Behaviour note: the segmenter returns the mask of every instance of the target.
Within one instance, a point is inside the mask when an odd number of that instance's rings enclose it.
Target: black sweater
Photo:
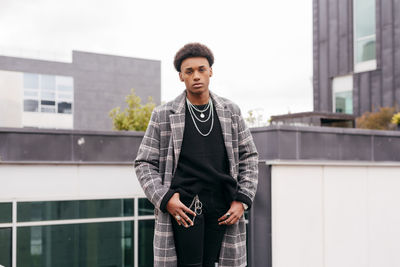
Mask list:
[[[192,198],[197,194],[203,190],[208,191],[220,192],[225,200],[229,203],[236,199],[247,204],[251,204],[246,196],[237,195],[237,181],[232,178],[229,173],[229,163],[222,133],[220,122],[214,106],[214,122],[212,131],[208,136],[204,137],[196,129],[186,103],[185,110],[185,126],[183,140],[177,168],[171,183],[170,189],[164,197],[161,203],[160,209],[166,213],[166,206],[169,200],[175,192],[179,192],[181,197]],[[204,134],[210,130],[211,124],[211,118],[205,123],[195,120],[200,131]],[[204,109],[205,105],[195,106],[200,110]],[[204,114],[208,117],[210,110],[209,108]],[[195,114],[199,117],[199,112],[195,111]]]

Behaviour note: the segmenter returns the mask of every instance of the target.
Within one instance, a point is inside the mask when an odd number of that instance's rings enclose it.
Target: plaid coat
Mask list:
[[[170,186],[172,178],[177,167],[184,131],[186,90],[174,100],[155,108],[141,144],[134,165],[137,176],[145,194],[155,207],[154,258],[154,267],[177,267],[177,262],[171,220],[169,214],[160,211],[160,205],[163,198]],[[238,190],[247,196],[253,201],[257,187],[258,177],[258,155],[250,132],[241,116],[240,110],[237,105],[226,99],[218,96],[210,91],[210,95],[214,102],[221,126],[230,166],[230,175],[238,181]],[[228,226],[222,243],[219,259],[219,267],[239,267],[247,265],[246,254],[246,232],[244,215],[234,224]]]

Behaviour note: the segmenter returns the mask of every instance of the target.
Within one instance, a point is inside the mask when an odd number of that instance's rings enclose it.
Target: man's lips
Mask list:
[[[197,83],[193,84],[193,87],[195,88],[199,88],[203,86],[203,84],[201,83]]]

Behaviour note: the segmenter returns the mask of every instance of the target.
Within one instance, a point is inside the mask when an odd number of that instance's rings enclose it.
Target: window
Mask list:
[[[354,71],[357,72],[367,71],[376,69],[376,22],[375,7],[376,5],[375,0],[354,0],[354,67]]]
[[[20,227],[17,228],[17,249],[18,253],[17,262],[18,266],[46,267],[95,266],[107,266],[134,267],[134,262],[133,241],[134,221],[125,221],[123,222],[106,222],[74,224],[52,225]]]
[[[11,223],[12,221],[12,203],[0,203],[0,223]]]
[[[9,228],[0,228],[0,265],[5,266],[11,266],[12,264],[12,231],[11,227],[7,227]]]
[[[332,82],[333,104],[333,112],[340,113],[353,114],[353,76],[351,75],[345,76],[335,77]]]
[[[73,90],[73,78],[64,76],[45,75],[28,73],[24,73],[24,111],[29,112],[59,113],[72,114]]]
[[[84,266],[148,267],[153,265],[154,206],[145,198],[121,198],[117,199],[58,200],[54,201],[9,201],[0,203],[0,265],[7,266],[57,267]],[[16,246],[16,254],[12,251],[14,241]],[[13,239],[13,229],[16,229],[15,239]],[[12,216],[13,209],[17,213]]]

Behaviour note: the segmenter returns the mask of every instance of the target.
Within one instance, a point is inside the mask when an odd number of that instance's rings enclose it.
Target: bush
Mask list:
[[[121,130],[142,131],[146,130],[153,110],[156,106],[151,97],[149,97],[148,102],[144,105],[141,104],[141,98],[134,93],[134,89],[132,89],[130,95],[125,96],[125,101],[128,105],[128,108],[125,108],[124,112],[120,112],[120,107],[116,107],[110,111],[109,115],[113,120],[113,130]]]
[[[393,130],[395,127],[395,125],[391,123],[393,115],[397,112],[396,108],[392,107],[382,107],[376,112],[365,112],[362,116],[357,118],[356,121],[357,128],[369,129],[384,130]]]
[[[400,125],[400,112],[399,112],[395,114],[394,114],[392,118],[391,122],[396,125]]]

